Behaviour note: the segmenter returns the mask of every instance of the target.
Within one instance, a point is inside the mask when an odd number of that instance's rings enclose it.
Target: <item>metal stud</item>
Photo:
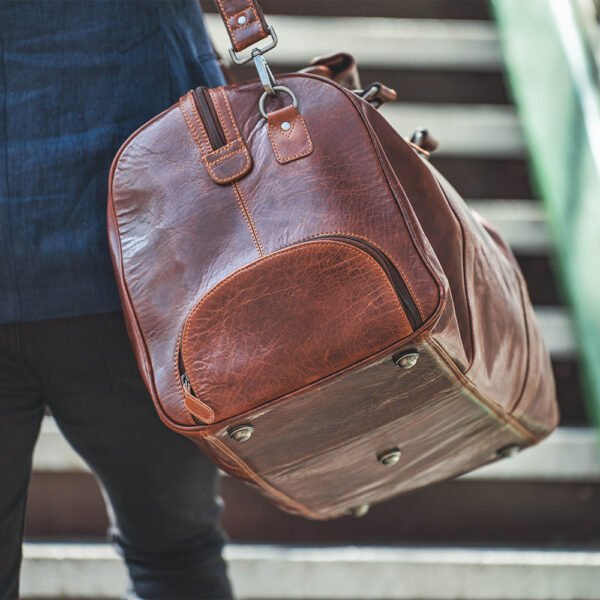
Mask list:
[[[230,438],[238,442],[244,442],[250,439],[253,433],[254,429],[253,425],[247,424],[243,424],[234,427],[227,431]]]
[[[245,25],[247,22],[247,17],[243,15],[241,15],[237,20],[237,24],[241,26]]]
[[[497,450],[497,454],[501,457],[506,458],[512,457],[516,455],[521,451],[521,447],[517,444],[511,444]]]
[[[385,466],[392,466],[398,463],[400,459],[401,455],[401,450],[398,448],[394,448],[381,453],[377,458],[380,463]]]
[[[364,504],[354,508],[349,511],[352,516],[359,518],[364,516],[368,513],[370,509],[370,505],[368,504]]]
[[[409,369],[414,367],[419,359],[419,354],[415,351],[411,351],[395,356],[393,359],[394,363],[400,368],[405,369]]]
[[[291,125],[289,122],[285,121],[284,121],[280,126],[283,131],[288,131],[291,129]]]

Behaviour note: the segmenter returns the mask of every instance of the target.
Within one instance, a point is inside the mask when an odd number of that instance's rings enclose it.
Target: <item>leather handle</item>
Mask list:
[[[214,0],[219,13],[227,29],[233,50],[240,52],[246,48],[270,36],[267,24],[262,11],[258,3],[254,0]]]

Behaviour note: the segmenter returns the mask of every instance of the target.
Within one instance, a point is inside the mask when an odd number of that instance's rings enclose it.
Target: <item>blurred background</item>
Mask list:
[[[262,0],[263,7],[281,42],[267,57],[275,73],[302,68],[313,57],[344,49],[356,56],[364,86],[378,80],[398,91],[398,102],[383,107],[384,114],[405,137],[418,127],[427,127],[441,144],[431,159],[474,208],[498,227],[509,242],[523,270],[552,357],[562,415],[561,428],[537,448],[462,478],[420,490],[372,508],[366,516],[317,524],[279,512],[246,485],[223,477],[224,522],[232,542],[227,551],[239,599],[411,599],[534,600],[600,599],[600,458],[594,424],[600,401],[600,121],[598,86],[600,48],[599,1],[589,0]],[[62,439],[48,416],[37,448],[27,517],[23,588],[24,598],[119,598],[126,584],[122,565],[105,540],[107,521],[101,495],[91,475]],[[227,39],[211,0],[202,1],[215,45],[227,57]],[[251,65],[235,70],[240,79],[255,78]]]

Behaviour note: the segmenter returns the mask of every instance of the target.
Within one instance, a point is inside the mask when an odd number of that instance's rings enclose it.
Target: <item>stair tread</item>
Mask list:
[[[600,598],[600,551],[593,549],[580,550],[472,548],[456,547],[378,547],[374,546],[306,547],[267,545],[228,545],[224,551],[230,565],[230,573],[237,598],[322,599],[439,599],[565,600],[569,599],[596,600]],[[25,543],[22,582],[23,598],[36,597],[116,598],[121,596],[126,586],[125,570],[114,549],[107,544]]]
[[[360,65],[396,68],[405,67],[425,69],[438,69],[496,71],[501,69],[501,59],[497,32],[494,23],[487,21],[385,18],[375,17],[312,17],[269,15],[269,22],[275,29],[280,40],[278,48],[268,54],[269,63],[275,67],[279,64],[306,65],[311,58],[343,50],[354,55]],[[228,57],[229,40],[222,22],[217,15],[206,15],[208,28],[217,49],[222,56]]]
[[[438,157],[451,156],[489,158],[522,158],[526,150],[519,122],[514,107],[501,105],[472,105],[405,103],[398,102],[383,107],[382,112],[396,131],[405,136],[410,136],[417,127],[425,127],[439,140],[439,147],[432,156],[432,163]]]
[[[498,229],[515,254],[520,255],[545,255],[551,251],[552,244],[543,208],[540,202],[533,200],[469,200],[467,204]]]

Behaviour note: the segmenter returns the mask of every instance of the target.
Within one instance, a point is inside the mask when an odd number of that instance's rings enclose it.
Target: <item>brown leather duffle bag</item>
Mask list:
[[[262,49],[252,54],[260,79],[213,89],[194,89],[131,136],[116,156],[111,174],[108,214],[110,245],[128,327],[142,376],[164,424],[195,442],[220,468],[257,486],[282,509],[311,518],[324,519],[363,511],[366,505],[458,475],[537,443],[557,426],[558,415],[550,360],[536,323],[524,281],[512,253],[497,233],[477,216],[427,160],[423,135],[412,144],[398,134],[374,106],[392,94],[379,84],[354,92],[337,81],[352,85],[355,80],[347,54],[317,61],[305,72],[272,77]],[[275,36],[253,0],[216,0],[232,40],[234,59],[250,45]]]

